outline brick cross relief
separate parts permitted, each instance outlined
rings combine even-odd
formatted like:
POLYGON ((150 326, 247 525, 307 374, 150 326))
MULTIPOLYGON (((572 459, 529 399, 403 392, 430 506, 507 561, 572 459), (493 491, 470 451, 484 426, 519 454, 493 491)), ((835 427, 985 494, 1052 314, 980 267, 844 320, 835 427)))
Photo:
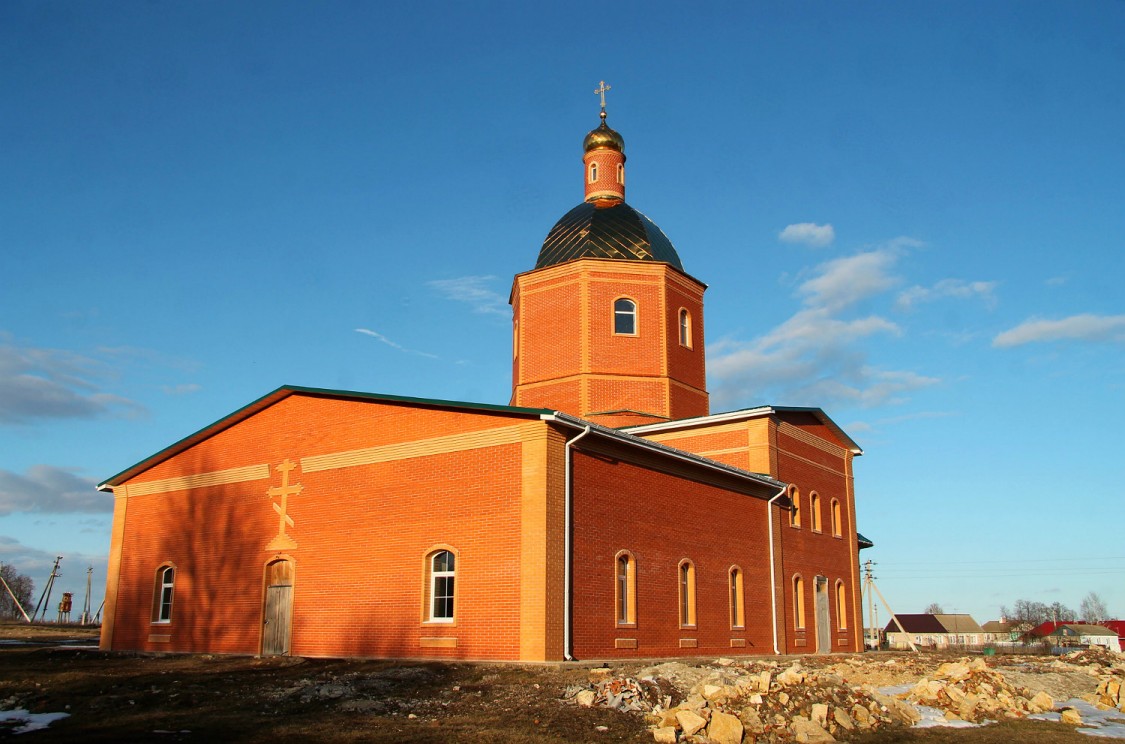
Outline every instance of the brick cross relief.
POLYGON ((276 551, 294 548, 298 545, 295 540, 287 534, 286 528, 295 526, 293 520, 288 513, 288 497, 299 495, 303 489, 303 485, 299 483, 290 485, 289 480, 289 473, 298 466, 287 458, 279 465, 275 469, 281 473, 281 485, 269 488, 266 495, 272 499, 280 496, 280 503, 272 503, 273 509, 279 514, 279 527, 278 534, 266 547, 266 551, 276 551))

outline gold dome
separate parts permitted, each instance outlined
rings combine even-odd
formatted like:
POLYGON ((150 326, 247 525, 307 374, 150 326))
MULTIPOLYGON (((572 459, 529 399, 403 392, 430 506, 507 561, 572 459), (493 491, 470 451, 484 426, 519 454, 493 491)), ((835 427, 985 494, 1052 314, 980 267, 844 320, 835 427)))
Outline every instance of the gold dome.
POLYGON ((594 149, 605 148, 613 149, 623 153, 624 149, 624 141, 622 136, 616 131, 608 127, 603 118, 601 125, 595 129, 589 132, 584 139, 583 146, 584 152, 588 152, 594 149))

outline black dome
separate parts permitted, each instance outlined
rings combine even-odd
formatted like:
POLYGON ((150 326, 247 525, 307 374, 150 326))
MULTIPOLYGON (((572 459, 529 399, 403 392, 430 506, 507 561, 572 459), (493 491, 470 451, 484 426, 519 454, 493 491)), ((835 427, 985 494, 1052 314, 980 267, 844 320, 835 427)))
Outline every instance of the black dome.
POLYGON ((623 202, 607 207, 597 207, 592 203, 584 202, 571 210, 558 221, 550 231, 542 246, 535 268, 539 269, 576 259, 589 257, 633 261, 651 261, 668 263, 680 271, 684 270, 678 254, 664 233, 647 217, 623 202))

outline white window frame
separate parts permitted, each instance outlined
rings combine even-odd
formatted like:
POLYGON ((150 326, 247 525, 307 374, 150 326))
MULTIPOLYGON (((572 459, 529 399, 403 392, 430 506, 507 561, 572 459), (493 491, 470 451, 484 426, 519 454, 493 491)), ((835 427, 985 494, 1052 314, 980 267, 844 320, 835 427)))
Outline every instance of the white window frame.
POLYGON ((170 624, 172 619, 175 580, 177 569, 173 564, 164 564, 157 570, 152 623, 157 624, 170 624))
POLYGON ((436 623, 455 623, 456 607, 456 571, 458 559, 456 554, 452 551, 447 549, 440 549, 431 554, 429 561, 429 614, 428 621, 436 623), (438 558, 444 554, 448 554, 453 569, 439 571, 436 567, 438 558), (439 597, 443 603, 448 602, 448 616, 436 614, 439 597), (438 594, 438 585, 444 578, 450 581, 444 585, 448 588, 446 593, 438 594))
POLYGON ((638 320, 638 305, 636 301, 627 297, 617 297, 613 303, 613 331, 614 335, 625 336, 637 336, 639 323, 638 320), (618 317, 629 317, 631 320, 632 331, 618 331, 618 317), (630 310, 626 311, 618 308, 620 303, 628 303, 630 310))

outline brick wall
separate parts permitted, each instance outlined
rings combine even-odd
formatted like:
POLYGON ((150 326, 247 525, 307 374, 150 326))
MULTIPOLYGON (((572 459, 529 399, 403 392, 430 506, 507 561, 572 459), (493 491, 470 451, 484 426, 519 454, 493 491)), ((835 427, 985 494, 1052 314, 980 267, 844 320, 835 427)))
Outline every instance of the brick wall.
POLYGON ((669 655, 772 654, 766 501, 676 475, 654 471, 605 455, 577 452, 574 457, 574 654, 580 659, 669 655), (621 550, 629 550, 637 561, 637 627, 618 628, 615 611, 615 557, 621 550), (694 562, 696 573, 696 629, 679 627, 678 564, 686 558, 694 562), (731 630, 728 573, 733 564, 744 570, 745 630, 731 630), (636 649, 616 648, 616 639, 636 640, 636 649), (695 647, 681 647, 681 639, 695 640, 695 647), (732 648, 731 639, 745 640, 745 646, 732 648))
MULTIPOLYGON (((702 317, 703 285, 664 264, 593 259, 584 259, 518 275, 512 293, 518 344, 513 370, 513 404, 548 407, 581 416, 625 408, 665 418, 707 414, 702 317), (628 297, 637 304, 636 335, 614 334, 614 300, 628 297), (679 343, 679 309, 687 309, 691 316, 693 338, 689 348, 679 343), (550 387, 579 379, 577 402, 571 388, 550 387)), ((642 417, 634 421, 613 420, 614 426, 651 421, 642 417)))
POLYGON ((126 489, 165 479, 268 463, 269 478, 118 498, 121 563, 110 630, 113 649, 258 653, 266 564, 280 554, 294 561, 292 654, 312 656, 376 656, 516 659, 520 655, 521 547, 521 446, 519 442, 454 451, 419 452, 381 462, 304 472, 299 466, 289 476, 304 489, 287 503, 293 525, 286 530, 297 546, 279 551, 264 548, 279 531, 279 518, 265 492, 280 483, 277 463, 366 447, 392 448, 419 441, 522 424, 513 418, 295 395, 285 399, 130 480, 126 489), (436 546, 449 546, 457 552, 456 624, 423 624, 426 553, 436 546), (177 567, 172 623, 151 624, 155 571, 165 561, 177 567), (426 646, 421 638, 456 638, 456 647, 426 646))

